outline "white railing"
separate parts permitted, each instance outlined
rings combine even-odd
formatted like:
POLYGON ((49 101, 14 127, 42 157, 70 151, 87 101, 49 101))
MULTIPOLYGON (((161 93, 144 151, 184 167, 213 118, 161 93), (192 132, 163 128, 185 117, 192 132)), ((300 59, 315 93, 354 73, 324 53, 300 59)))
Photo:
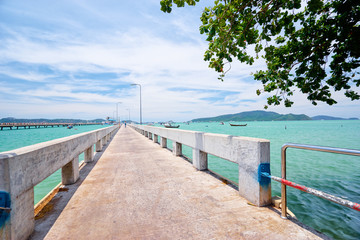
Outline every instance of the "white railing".
POLYGON ((173 151, 174 155, 178 156, 182 155, 182 144, 192 148, 192 160, 194 167, 200 170, 205 170, 208 168, 207 159, 207 155, 210 154, 238 164, 239 176, 239 194, 253 204, 259 206, 265 206, 271 204, 271 181, 267 178, 261 175, 265 172, 270 173, 270 144, 269 140, 246 137, 240 137, 220 134, 216 134, 165 128, 141 125, 129 125, 135 130, 157 143, 160 136, 160 147, 167 148, 167 138, 173 142, 173 151))
POLYGON ((56 171, 62 168, 62 184, 72 184, 76 182, 79 177, 79 155, 84 152, 84 162, 92 162, 94 155, 94 144, 97 151, 101 151, 103 146, 109 141, 119 128, 119 126, 113 126, 105 128, 41 143, 5 152, 0 153, 0 203, 4 209, 0 209, 0 239, 27 239, 34 229, 34 186, 41 182, 56 171))

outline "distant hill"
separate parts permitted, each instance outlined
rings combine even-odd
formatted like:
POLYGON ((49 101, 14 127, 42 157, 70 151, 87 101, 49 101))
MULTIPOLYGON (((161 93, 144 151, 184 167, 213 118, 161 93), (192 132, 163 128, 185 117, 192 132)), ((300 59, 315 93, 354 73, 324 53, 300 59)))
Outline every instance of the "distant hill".
POLYGON ((3 123, 45 123, 82 123, 91 122, 100 123, 106 120, 102 119, 87 120, 75 119, 43 119, 45 118, 37 119, 18 119, 10 117, 6 117, 8 118, 4 118, 0 119, 0 122, 3 123))
POLYGON ((279 121, 300 120, 310 120, 312 119, 308 116, 304 114, 281 114, 273 112, 259 110, 257 111, 252 111, 244 112, 233 114, 222 115, 214 117, 202 118, 194 119, 191 121, 196 122, 219 121, 279 121))
POLYGON ((357 118, 344 118, 336 117, 321 115, 316 116, 312 117, 312 120, 360 120, 357 118))

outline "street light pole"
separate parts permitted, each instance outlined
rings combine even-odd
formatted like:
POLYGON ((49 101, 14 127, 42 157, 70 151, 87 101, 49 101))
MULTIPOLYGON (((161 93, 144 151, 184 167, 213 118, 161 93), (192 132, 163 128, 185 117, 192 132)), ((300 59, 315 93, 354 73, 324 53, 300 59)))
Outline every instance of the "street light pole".
POLYGON ((138 84, 135 83, 130 85, 135 86, 135 85, 139 86, 140 92, 140 126, 142 123, 142 110, 141 95, 141 86, 142 85, 138 84))
POLYGON ((117 116, 116 121, 119 122, 120 125, 119 119, 118 116, 118 104, 123 102, 117 102, 116 105, 116 118, 117 116))

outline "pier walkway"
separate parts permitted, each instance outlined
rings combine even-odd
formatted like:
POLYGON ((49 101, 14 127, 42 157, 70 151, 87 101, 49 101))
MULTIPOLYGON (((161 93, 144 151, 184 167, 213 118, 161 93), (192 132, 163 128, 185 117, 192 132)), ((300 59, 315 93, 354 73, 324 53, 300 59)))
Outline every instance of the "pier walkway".
MULTIPOLYGON (((144 137, 131 128, 122 127, 115 136, 100 158, 92 163, 94 165, 85 178, 81 176, 79 185, 64 209, 56 216, 49 231, 41 235, 37 220, 34 234, 31 239, 59 239, 213 239, 323 239, 322 235, 310 231, 294 220, 284 220, 280 218, 280 213, 272 208, 251 206, 245 199, 240 197, 237 191, 205 171, 199 171, 181 157, 176 157, 170 152, 144 137)), ((61 201, 61 197, 55 201, 61 201)))

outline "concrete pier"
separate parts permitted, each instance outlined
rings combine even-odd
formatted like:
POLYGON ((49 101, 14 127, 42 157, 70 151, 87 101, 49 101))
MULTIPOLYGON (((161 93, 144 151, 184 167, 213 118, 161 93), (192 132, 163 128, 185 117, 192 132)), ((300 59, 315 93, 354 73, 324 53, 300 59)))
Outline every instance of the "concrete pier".
POLYGON ((75 190, 71 189, 71 185, 67 186, 70 190, 59 192, 50 204, 54 205, 53 210, 46 213, 44 217, 35 221, 35 231, 30 239, 183 239, 321 239, 325 237, 306 228, 295 220, 284 220, 280 218, 280 212, 270 207, 258 207, 254 206, 240 196, 238 191, 206 172, 197 170, 193 165, 164 148, 163 137, 160 145, 129 128, 122 127, 115 136, 99 160, 92 161, 93 168, 84 178, 81 174, 75 190), (59 203, 66 198, 69 199, 64 209, 56 210, 59 203))
POLYGON ((44 127, 44 128, 51 127, 55 127, 53 126, 60 127, 65 127, 70 125, 74 126, 91 125, 100 125, 103 123, 0 123, 0 130, 6 129, 10 129, 11 130, 14 128, 19 129, 23 128, 24 129, 37 128, 44 127))

